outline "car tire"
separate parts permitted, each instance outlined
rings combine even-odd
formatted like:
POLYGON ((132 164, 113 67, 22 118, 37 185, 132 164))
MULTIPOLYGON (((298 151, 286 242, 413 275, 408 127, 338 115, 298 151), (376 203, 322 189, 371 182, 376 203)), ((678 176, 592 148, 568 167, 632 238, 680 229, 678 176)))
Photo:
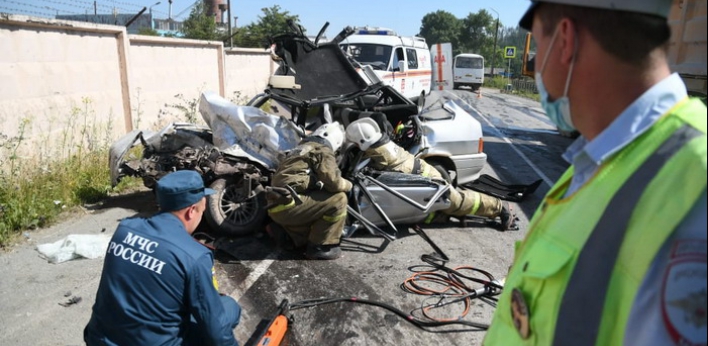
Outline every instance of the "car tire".
POLYGON ((240 178, 232 177, 226 178, 218 178, 209 186, 216 191, 214 194, 207 196, 206 203, 205 219, 209 224, 214 232, 223 236, 243 236, 253 233, 258 230, 263 223, 266 217, 266 201, 263 193, 246 199, 241 193, 242 187, 238 185, 244 181, 240 178))
POLYGON ((429 162, 430 165, 439 172, 443 179, 452 185, 454 184, 450 175, 448 171, 442 164, 435 162, 429 162))

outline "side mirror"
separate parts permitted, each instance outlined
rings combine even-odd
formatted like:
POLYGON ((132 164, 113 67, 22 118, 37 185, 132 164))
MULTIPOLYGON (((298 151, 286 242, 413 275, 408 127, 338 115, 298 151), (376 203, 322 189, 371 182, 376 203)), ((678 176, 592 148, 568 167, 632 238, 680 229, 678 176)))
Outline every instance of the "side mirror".
POLYGON ((405 61, 398 61, 398 71, 402 72, 406 72, 407 70, 407 62, 405 61))

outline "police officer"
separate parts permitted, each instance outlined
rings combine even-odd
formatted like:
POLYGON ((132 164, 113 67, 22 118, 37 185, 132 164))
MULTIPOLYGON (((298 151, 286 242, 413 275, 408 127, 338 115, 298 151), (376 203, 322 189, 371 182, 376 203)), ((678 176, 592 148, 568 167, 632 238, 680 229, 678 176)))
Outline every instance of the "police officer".
POLYGON ((344 130, 341 124, 335 122, 322 125, 292 150, 281 160, 272 180, 272 186, 282 188, 288 185, 297 195, 295 199, 291 196, 281 201, 273 200, 268 194, 269 204, 268 214, 275 222, 284 228, 296 247, 306 247, 306 257, 310 259, 322 259, 327 260, 339 258, 342 254, 339 245, 347 215, 347 194, 352 186, 351 182, 343 178, 337 164, 335 153, 344 142, 344 130))
MULTIPOLYGON (((413 155, 392 141, 387 135, 383 133, 375 120, 370 117, 364 117, 350 123, 347 127, 346 132, 347 141, 353 143, 364 152, 365 157, 371 159, 371 167, 378 170, 417 174, 434 179, 443 180, 441 173, 425 161, 414 157, 413 155)), ((472 215, 486 217, 492 219, 500 218, 502 230, 515 229, 515 217, 512 213, 509 204, 498 198, 470 190, 449 189, 450 208, 442 211, 444 217, 433 214, 428 217, 428 222, 438 222, 445 219, 449 216, 463 217, 467 215, 472 215)))
POLYGON ((84 331, 84 340, 89 345, 237 345, 232 331, 239 322, 241 309, 233 298, 219 295, 213 271, 213 256, 211 251, 196 241, 190 236, 199 224, 206 206, 205 196, 215 192, 211 189, 205 188, 201 177, 196 172, 184 170, 168 174, 158 181, 156 191, 160 212, 149 218, 131 218, 121 221, 109 244, 91 318, 84 331))
POLYGON ((698 345, 706 343, 706 176, 707 172, 706 107, 700 100, 689 98, 683 80, 668 67, 667 49, 670 33, 667 18, 673 2, 675 11, 699 11, 692 1, 650 0, 548 0, 533 2, 519 23, 521 27, 531 31, 536 42, 536 81, 546 115, 563 131, 577 130, 581 135, 563 155, 572 165, 547 194, 533 218, 526 239, 516 247, 515 257, 484 345, 698 345))

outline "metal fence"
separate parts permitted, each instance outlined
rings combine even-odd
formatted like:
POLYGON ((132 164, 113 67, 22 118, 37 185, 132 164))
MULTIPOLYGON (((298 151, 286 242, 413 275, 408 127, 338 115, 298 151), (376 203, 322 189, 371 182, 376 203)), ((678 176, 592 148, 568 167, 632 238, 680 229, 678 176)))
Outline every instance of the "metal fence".
POLYGON ((516 79, 518 80, 512 80, 512 85, 514 90, 522 91, 524 92, 536 94, 538 93, 538 89, 537 88, 534 80, 520 79, 516 79))

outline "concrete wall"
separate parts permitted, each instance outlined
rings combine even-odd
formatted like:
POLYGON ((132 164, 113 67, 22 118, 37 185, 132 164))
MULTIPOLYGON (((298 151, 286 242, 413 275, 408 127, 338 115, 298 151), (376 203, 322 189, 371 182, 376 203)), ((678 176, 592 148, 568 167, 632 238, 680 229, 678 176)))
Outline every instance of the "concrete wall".
POLYGON ((246 48, 225 48, 225 69, 224 73, 225 79, 226 98, 232 99, 236 96, 241 99, 249 99, 265 90, 267 83, 268 77, 274 73, 277 66, 270 58, 269 53, 262 49, 246 48))
POLYGON ((220 42, 205 42, 181 39, 168 39, 157 37, 131 35, 129 51, 129 76, 133 126, 139 128, 152 128, 165 125, 167 121, 180 120, 185 121, 183 112, 175 107, 186 106, 198 97, 202 91, 215 91, 224 96, 223 69, 223 47, 220 42))
MULTIPOLYGON (((234 49, 224 50, 223 43, 171 38, 128 35, 124 27, 22 16, 0 13, 0 139, 4 148, 22 133, 24 146, 39 145, 55 151, 95 145, 99 138, 108 143, 137 127, 154 130, 171 121, 187 121, 187 110, 194 110, 201 91, 215 91, 232 100, 246 100, 264 90, 274 66, 267 51, 257 49, 234 49)), ((199 113, 192 113, 197 123, 202 121, 199 113)), ((6 150, 0 150, 0 155, 6 155, 6 150)))

